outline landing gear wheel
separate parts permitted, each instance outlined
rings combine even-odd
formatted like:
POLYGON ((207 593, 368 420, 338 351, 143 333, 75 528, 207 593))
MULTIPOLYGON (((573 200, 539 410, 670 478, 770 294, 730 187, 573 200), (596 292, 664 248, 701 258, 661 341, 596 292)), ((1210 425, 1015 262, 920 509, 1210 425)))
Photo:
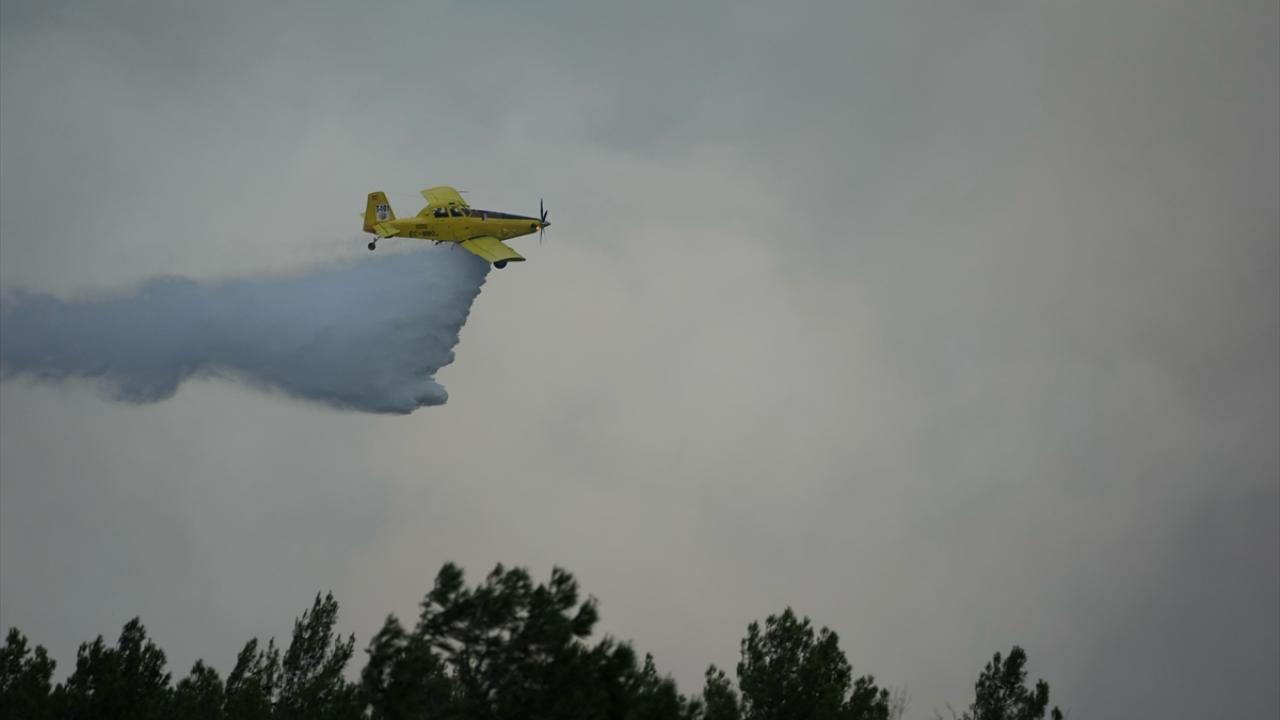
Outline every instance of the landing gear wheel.
POLYGON ((494 262, 494 268, 501 269, 507 266, 507 261, 503 260, 494 262))
POLYGON ((376 248, 376 243, 374 242, 370 242, 367 247, 370 251, 374 251, 376 248))

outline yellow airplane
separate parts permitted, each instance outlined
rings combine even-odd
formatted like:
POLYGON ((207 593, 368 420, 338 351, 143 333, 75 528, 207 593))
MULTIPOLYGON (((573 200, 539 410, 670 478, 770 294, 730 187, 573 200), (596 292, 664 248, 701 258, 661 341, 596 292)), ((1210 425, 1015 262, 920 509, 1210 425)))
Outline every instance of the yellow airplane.
POLYGON ((428 203, 415 217, 397 219, 391 209, 385 194, 380 191, 368 194, 363 230, 376 236, 368 245, 369 250, 375 250, 378 239, 402 237, 454 243, 501 269, 509 262, 526 260, 502 241, 516 237, 542 231, 551 224, 546 221, 547 213, 540 200, 540 217, 536 218, 506 213, 471 208, 454 187, 440 186, 420 191, 428 203))

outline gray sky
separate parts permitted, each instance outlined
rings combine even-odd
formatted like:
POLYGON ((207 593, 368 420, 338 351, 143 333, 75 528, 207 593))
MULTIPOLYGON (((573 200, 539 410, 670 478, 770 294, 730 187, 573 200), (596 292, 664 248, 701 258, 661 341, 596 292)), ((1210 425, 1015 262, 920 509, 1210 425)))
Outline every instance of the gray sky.
POLYGON ((601 630, 632 641, 693 693, 708 662, 732 668, 748 622, 789 606, 838 632, 854 669, 912 692, 911 718, 967 703, 984 660, 1017 642, 1074 717, 1271 717, 1280 709, 1280 11, 1274 1, 769 3, 407 3, 329 7, 316 3, 4 2, 0 6, 0 286, 75 296, 171 273, 208 281, 289 271, 366 255, 356 220, 369 190, 386 190, 397 212, 416 211, 419 187, 455 184, 479 206, 530 213, 545 196, 554 225, 545 244, 515 242, 531 261, 489 276, 441 380, 450 402, 400 418, 341 412, 218 380, 192 380, 158 405, 112 404, 89 383, 0 385, 0 625, 17 625, 68 668, 77 644, 140 615, 181 676, 199 656, 225 671, 250 636, 284 636, 317 590, 333 589, 361 646, 390 611, 409 617, 443 561, 456 560, 477 580, 499 560, 545 576, 559 563, 602 602, 601 630))

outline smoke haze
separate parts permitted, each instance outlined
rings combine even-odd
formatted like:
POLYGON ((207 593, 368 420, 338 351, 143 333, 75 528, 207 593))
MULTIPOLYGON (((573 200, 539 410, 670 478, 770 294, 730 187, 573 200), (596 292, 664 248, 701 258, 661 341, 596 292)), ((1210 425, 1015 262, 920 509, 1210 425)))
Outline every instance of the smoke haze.
POLYGON ((433 375, 452 360, 459 333, 488 272, 488 264, 454 248, 429 248, 410 253, 386 254, 288 276, 237 279, 207 285, 178 277, 150 278, 136 292, 65 301, 44 293, 16 292, 5 297, 0 324, 0 366, 3 378, 22 374, 52 382, 78 377, 98 379, 110 397, 137 404, 170 398, 186 378, 221 376, 337 407, 376 413, 408 413, 420 407, 444 404, 448 394, 433 375))
MULTIPOLYGON (((99 356, 90 378, 54 384, 26 379, 64 369, 43 363, 0 385, 0 629, 15 625, 70 672, 78 644, 140 615, 179 678, 200 657, 226 677, 246 639, 283 633, 320 590, 341 601, 340 629, 364 645, 391 612, 411 618, 439 566, 568 568, 601 603, 601 631, 636 643, 690 695, 703 688, 707 664, 733 669, 747 624, 790 607, 837 632, 855 672, 911 689, 910 720, 964 708, 991 653, 1019 643, 1071 718, 1280 718, 1280 170, 1280 4, 1273 0, 873 2, 407 3, 0 0, 0 290, 30 289, 72 301, 91 288, 139 290, 142 278, 177 275, 202 280, 205 306, 232 290, 213 280, 273 276, 359 255, 340 283, 312 279, 311 307, 289 317, 300 336, 331 314, 383 336, 326 349, 347 354, 338 380, 374 383, 395 348, 381 315, 406 318, 443 298, 419 271, 413 293, 359 287, 353 278, 381 262, 465 265, 467 257, 385 257, 352 245, 368 191, 385 189, 396 212, 418 209, 418 189, 441 183, 471 190, 476 205, 530 214, 544 196, 555 226, 525 264, 496 273, 440 380, 449 403, 407 416, 338 412, 223 380, 186 382, 172 400, 146 405, 101 401, 93 387, 123 388, 99 356), (460 28, 517 30, 524 42, 486 43, 460 28)), ((314 349, 276 359, 269 382, 319 382, 314 349)), ((419 351, 392 405, 404 407, 436 362, 419 351)), ((285 312, 253 302, 253 317, 232 319, 242 341, 285 312)), ((193 373, 268 382, 211 359, 193 373)))

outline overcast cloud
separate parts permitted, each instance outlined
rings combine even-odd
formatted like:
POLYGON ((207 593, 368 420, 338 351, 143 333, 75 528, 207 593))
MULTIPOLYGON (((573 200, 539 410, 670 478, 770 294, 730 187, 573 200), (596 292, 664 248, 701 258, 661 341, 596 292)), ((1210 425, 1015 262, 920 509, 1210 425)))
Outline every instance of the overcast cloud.
POLYGON ((911 690, 913 719, 968 701, 984 660, 1018 642, 1073 717, 1275 717, 1280 704, 1280 8, 1272 1, 860 3, 389 3, 357 8, 308 3, 0 2, 0 288, 75 298, 175 274, 211 284, 368 260, 357 218, 369 190, 386 190, 397 212, 416 211, 420 187, 455 184, 479 206, 531 214, 545 196, 553 224, 545 243, 515 241, 530 262, 488 276, 440 381, 450 402, 397 418, 339 411, 205 377, 152 406, 111 403, 86 382, 0 384, 0 626, 18 626, 68 668, 78 644, 140 615, 180 676, 200 656, 224 671, 250 636, 284 636, 318 589, 336 592, 344 626, 365 643, 389 611, 409 616, 443 561, 459 561, 475 580, 500 561, 545 576, 559 563, 601 600, 601 630, 632 641, 693 693, 708 662, 732 668, 748 622, 789 606, 838 631, 854 669, 911 690))

